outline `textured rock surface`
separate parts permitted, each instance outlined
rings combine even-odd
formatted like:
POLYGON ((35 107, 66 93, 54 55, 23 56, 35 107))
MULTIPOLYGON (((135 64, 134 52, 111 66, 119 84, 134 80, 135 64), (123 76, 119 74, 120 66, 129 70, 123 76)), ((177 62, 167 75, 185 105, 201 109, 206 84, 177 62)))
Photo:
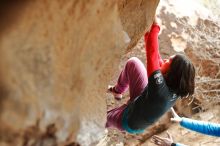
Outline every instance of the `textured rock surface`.
POLYGON ((84 145, 90 144, 98 139, 103 134, 106 112, 105 90, 117 64, 121 55, 128 49, 136 43, 145 30, 149 28, 152 22, 158 2, 158 0, 114 0, 110 1, 100 0, 95 1, 75 0, 66 0, 62 1, 56 0, 28 1, 16 2, 12 0, 10 1, 1 1, 0 14, 2 20, 0 26, 0 85, 1 89, 0 106, 1 123, 6 123, 15 130, 22 129, 35 122, 39 114, 43 117, 41 123, 41 128, 45 128, 50 123, 55 123, 60 129, 57 134, 60 140, 64 140, 73 131, 73 137, 84 145))

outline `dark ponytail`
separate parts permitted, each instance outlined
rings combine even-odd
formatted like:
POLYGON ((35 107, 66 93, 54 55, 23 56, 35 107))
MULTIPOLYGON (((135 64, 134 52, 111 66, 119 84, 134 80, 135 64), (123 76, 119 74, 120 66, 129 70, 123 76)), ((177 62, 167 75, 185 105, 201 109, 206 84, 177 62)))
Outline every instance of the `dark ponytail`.
POLYGON ((179 96, 184 97, 188 95, 192 95, 194 93, 195 83, 195 70, 194 66, 190 60, 184 55, 180 54, 177 54, 172 60, 172 62, 169 70, 166 75, 166 82, 169 88, 173 91, 179 96))

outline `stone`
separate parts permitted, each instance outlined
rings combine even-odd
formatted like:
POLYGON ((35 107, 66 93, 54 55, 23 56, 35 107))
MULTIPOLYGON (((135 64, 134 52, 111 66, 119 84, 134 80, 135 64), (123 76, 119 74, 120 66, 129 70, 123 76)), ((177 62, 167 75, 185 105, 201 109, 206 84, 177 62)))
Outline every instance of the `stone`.
POLYGON ((134 45, 151 25, 154 18, 156 8, 159 0, 114 0, 110 1, 100 0, 92 1, 78 0, 69 0, 61 1, 57 0, 31 1, 22 1, 16 2, 12 0, 10 1, 1 1, 0 6, 0 14, 1 18, 0 31, 0 76, 0 97, 1 103, 0 110, 1 121, 6 121, 16 129, 22 129, 35 122, 38 113, 44 113, 39 127, 44 128, 50 123, 54 123, 60 126, 58 130, 57 136, 60 141, 64 140, 73 131, 75 139, 83 145, 89 145, 102 137, 104 133, 106 118, 106 90, 108 83, 116 68, 121 56, 134 45))

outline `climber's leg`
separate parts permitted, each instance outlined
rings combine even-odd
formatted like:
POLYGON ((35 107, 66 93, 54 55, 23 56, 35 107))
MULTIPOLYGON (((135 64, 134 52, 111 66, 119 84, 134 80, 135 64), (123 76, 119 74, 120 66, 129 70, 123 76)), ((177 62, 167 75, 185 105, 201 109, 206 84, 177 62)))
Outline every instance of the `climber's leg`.
POLYGON ((127 105, 126 106, 125 104, 117 108, 115 108, 107 112, 107 117, 106 128, 111 128, 109 127, 117 128, 119 130, 123 131, 122 124, 121 125, 122 118, 122 114, 127 105))
POLYGON ((124 93, 128 88, 129 87, 130 96, 130 100, 134 100, 137 96, 139 96, 146 86, 148 82, 147 73, 146 69, 143 63, 136 57, 131 57, 126 63, 126 64, 119 77, 116 86, 115 84, 115 88, 116 92, 120 93, 124 93))
MULTIPOLYGON (((135 99, 136 97, 140 95, 146 86, 148 82, 147 74, 146 69, 143 64, 138 58, 134 57, 132 57, 132 58, 128 60, 125 66, 125 67, 120 74, 117 84, 115 86, 115 90, 119 93, 124 93, 128 88, 129 86, 130 96, 130 101, 135 99)), ((125 104, 117 108, 115 108, 107 112, 107 118, 106 127, 114 127, 120 130, 124 130, 122 128, 122 114, 127 105, 125 104)))

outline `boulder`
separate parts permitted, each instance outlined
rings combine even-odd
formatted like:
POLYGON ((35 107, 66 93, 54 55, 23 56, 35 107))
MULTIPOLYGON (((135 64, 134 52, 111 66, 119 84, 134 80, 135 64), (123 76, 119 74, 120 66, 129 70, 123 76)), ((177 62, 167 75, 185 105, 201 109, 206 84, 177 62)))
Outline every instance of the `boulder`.
POLYGON ((106 117, 106 88, 114 72, 117 67, 121 56, 137 42, 143 34, 145 30, 149 29, 154 18, 156 8, 159 0, 110 0, 112 1, 98 0, 94 1, 88 0, 67 0, 61 1, 57 0, 27 1, 16 1, 11 0, 0 2, 0 15, 2 20, 0 26, 0 107, 0 111, 1 121, 11 125, 15 130, 24 129, 35 122, 41 116, 40 127, 44 128, 49 124, 54 123, 58 126, 58 131, 57 135, 60 141, 65 140, 71 132, 73 135, 74 139, 84 145, 89 145, 93 143, 103 135, 105 127, 106 117))

